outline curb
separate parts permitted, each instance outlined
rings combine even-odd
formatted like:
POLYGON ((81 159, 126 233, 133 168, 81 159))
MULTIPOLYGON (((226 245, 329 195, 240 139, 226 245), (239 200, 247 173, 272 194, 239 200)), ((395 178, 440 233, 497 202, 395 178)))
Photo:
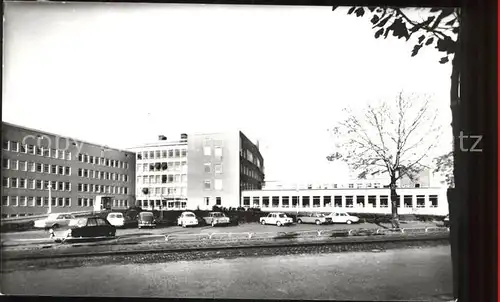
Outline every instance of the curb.
POLYGON ((2 257, 4 261, 14 261, 63 258, 92 257, 112 256, 146 254, 177 253, 183 253, 197 251, 238 250, 236 249, 269 248, 298 247, 317 246, 339 245, 362 244, 384 243, 401 242, 430 241, 437 241, 449 239, 449 234, 443 235, 442 234, 435 236, 401 237, 383 238, 361 237, 337 240, 310 242, 299 242, 256 244, 249 244, 226 246, 186 247, 176 248, 168 247, 161 249, 146 249, 136 250, 114 251, 108 251, 92 253, 78 253, 58 254, 23 256, 2 257))

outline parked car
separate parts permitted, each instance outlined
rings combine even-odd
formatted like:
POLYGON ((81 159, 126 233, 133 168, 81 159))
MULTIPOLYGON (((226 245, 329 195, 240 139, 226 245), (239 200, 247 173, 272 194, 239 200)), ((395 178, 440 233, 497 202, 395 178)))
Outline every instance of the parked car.
POLYGON ((125 223, 125 219, 122 213, 109 213, 107 216, 107 221, 112 225, 116 227, 123 227, 125 223))
POLYGON ((36 220, 34 224, 35 228, 43 228, 47 229, 49 228, 56 229, 60 227, 64 227, 69 225, 70 221, 75 218, 74 216, 70 214, 58 213, 51 213, 53 214, 49 214, 47 218, 45 219, 36 220))
POLYGON ((224 213, 220 212, 210 212, 207 217, 203 217, 204 220, 206 224, 210 224, 213 227, 217 225, 221 225, 226 224, 226 225, 230 223, 230 218, 225 215, 224 213))
POLYGON ((335 212, 330 214, 326 217, 330 217, 331 218, 333 223, 344 223, 348 224, 357 223, 359 222, 359 217, 348 214, 350 213, 342 212, 335 212))
POLYGON ((69 229, 65 233, 63 240, 74 238, 85 238, 108 237, 114 237, 116 234, 116 227, 112 225, 105 219, 97 216, 90 217, 78 218, 71 220, 70 224, 68 225, 69 229))
POLYGON ((152 227, 152 228, 156 227, 156 221, 152 212, 140 212, 138 216, 138 227, 139 229, 143 227, 152 227))
POLYGON ((443 226, 446 227, 450 227, 449 217, 449 213, 443 220, 443 226))
POLYGON ((192 212, 182 212, 177 221, 177 225, 180 226, 185 227, 190 226, 194 226, 199 224, 199 221, 195 214, 192 212))
POLYGON ((279 226, 285 225, 289 225, 293 223, 293 219, 289 217, 285 216, 287 215, 283 213, 270 213, 265 217, 261 217, 260 219, 260 223, 264 225, 269 224, 273 224, 279 226))
POLYGON ((305 214, 299 215, 297 217, 297 223, 314 223, 318 225, 323 224, 327 224, 332 223, 332 218, 325 215, 321 213, 307 213, 309 214, 305 214))

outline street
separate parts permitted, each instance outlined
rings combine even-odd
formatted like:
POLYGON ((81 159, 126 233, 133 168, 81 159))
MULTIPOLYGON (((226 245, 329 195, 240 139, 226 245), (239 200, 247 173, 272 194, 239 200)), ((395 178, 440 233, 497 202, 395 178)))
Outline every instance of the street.
POLYGON ((123 265, 105 265, 84 267, 52 268, 33 270, 13 270, 2 273, 2 293, 7 294, 70 296, 164 297, 177 298, 309 299, 348 300, 432 300, 452 292, 452 276, 450 250, 449 246, 387 250, 383 251, 295 255, 189 261, 150 263, 134 263, 133 260, 123 265))
MULTIPOLYGON (((132 238, 147 235, 158 235, 156 234, 167 235, 173 233, 185 234, 206 233, 226 233, 231 232, 235 233, 244 232, 268 232, 291 231, 304 231, 328 229, 358 229, 362 228, 373 229, 383 228, 378 225, 370 223, 350 224, 352 225, 340 224, 326 225, 304 224, 297 224, 287 227, 278 227, 271 225, 261 225, 257 223, 248 223, 235 226, 223 226, 215 227, 207 226, 183 228, 178 226, 160 227, 153 229, 141 229, 135 228, 117 229, 116 236, 121 237, 125 236, 132 238)), ((44 230, 34 230, 30 231, 2 233, 0 236, 2 241, 21 241, 35 239, 40 239, 49 238, 49 233, 44 230)), ((436 223, 424 222, 410 222, 412 223, 402 224, 402 228, 431 227, 435 227, 436 223)), ((383 227, 390 227, 390 224, 384 224, 383 227)))

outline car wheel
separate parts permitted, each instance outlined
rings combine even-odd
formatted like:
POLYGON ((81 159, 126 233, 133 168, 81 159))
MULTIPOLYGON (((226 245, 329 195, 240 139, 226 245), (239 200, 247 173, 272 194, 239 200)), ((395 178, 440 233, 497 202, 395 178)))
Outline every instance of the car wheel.
POLYGON ((279 221, 277 221, 276 225, 279 227, 283 226, 281 225, 283 224, 279 221))
POLYGON ((267 224, 266 223, 265 220, 262 220, 261 223, 263 225, 267 224))
POLYGON ((316 225, 320 225, 322 223, 318 220, 315 221, 316 225))
POLYGON ((347 220, 346 223, 347 224, 349 225, 353 223, 352 222, 351 220, 347 220))
POLYGON ((302 222, 301 218, 300 220, 299 218, 297 221, 298 224, 301 224, 302 222))

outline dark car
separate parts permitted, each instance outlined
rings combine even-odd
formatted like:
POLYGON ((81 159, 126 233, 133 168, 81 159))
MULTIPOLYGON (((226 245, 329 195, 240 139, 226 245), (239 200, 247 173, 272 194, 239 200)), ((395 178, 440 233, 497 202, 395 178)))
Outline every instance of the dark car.
POLYGON ((65 233, 66 239, 75 238, 85 238, 108 237, 114 237, 116 234, 116 227, 110 224, 106 219, 99 217, 87 217, 83 218, 77 218, 72 220, 68 225, 69 229, 65 233))
POLYGON ((156 227, 156 221, 152 212, 140 212, 138 216, 138 227, 139 229, 143 227, 152 227, 152 228, 156 227))

